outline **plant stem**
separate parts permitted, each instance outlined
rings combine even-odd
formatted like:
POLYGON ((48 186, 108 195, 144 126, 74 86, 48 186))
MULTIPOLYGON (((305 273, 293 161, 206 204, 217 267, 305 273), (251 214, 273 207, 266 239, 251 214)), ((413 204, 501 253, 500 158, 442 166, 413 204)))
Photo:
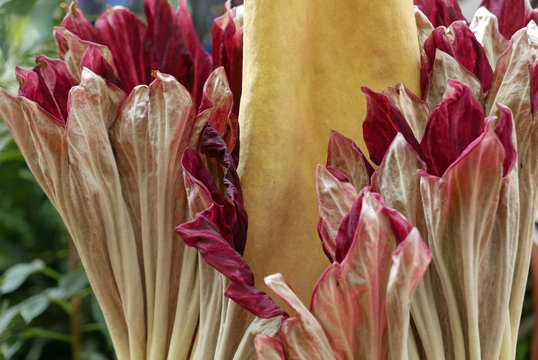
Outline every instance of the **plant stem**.
MULTIPOLYGON (((73 310, 70 315, 70 330, 72 338, 71 347, 73 360, 77 359, 79 357, 81 350, 81 340, 80 319, 81 297, 79 294, 74 294, 70 299, 71 304, 73 310)), ((78 254, 73 243, 70 238, 68 242, 69 250, 69 270, 72 271, 76 270, 78 267, 80 262, 78 254)))

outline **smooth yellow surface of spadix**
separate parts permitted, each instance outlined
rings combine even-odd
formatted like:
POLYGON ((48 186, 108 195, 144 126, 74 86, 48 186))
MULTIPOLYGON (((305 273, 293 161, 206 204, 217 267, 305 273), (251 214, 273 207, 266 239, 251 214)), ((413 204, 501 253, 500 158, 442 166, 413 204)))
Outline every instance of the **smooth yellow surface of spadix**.
POLYGON ((256 284, 264 290, 263 277, 276 272, 281 272, 303 301, 308 304, 316 281, 329 264, 323 252, 317 232, 317 205, 315 185, 315 171, 317 163, 325 163, 330 129, 334 129, 355 141, 366 155, 361 126, 366 113, 366 101, 360 90, 360 86, 368 86, 377 92, 403 81, 414 93, 419 93, 419 50, 412 0, 245 0, 243 92, 240 113, 241 139, 241 157, 239 168, 249 220, 248 238, 245 256, 256 277, 256 284))

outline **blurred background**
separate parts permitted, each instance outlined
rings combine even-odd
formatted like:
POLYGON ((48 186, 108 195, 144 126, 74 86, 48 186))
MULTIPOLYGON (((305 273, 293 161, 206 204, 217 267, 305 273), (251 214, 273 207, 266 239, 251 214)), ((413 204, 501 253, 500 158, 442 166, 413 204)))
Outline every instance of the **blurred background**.
MULTIPOLYGON (((9 134, 4 123, 0 120, 0 359, 58 359, 100 360, 115 359, 103 318, 71 242, 58 214, 50 204, 26 166, 25 162, 9 134)), ((18 87, 14 72, 15 66, 33 68, 35 54, 44 54, 50 57, 57 57, 55 44, 52 35, 52 27, 60 24, 65 12, 60 6, 62 0, 0 0, 0 86, 15 95, 18 87)), ((224 12, 224 0, 188 0, 197 33, 205 47, 210 52, 211 42, 211 26, 213 19, 224 12)), ((83 10, 90 20, 94 20, 107 6, 122 5, 128 7, 143 17, 142 0, 79 0, 79 8, 83 10)), ((528 289, 519 338, 517 360, 529 359, 532 331, 534 327, 530 294, 528 289)), ((460 5, 466 17, 470 20, 480 0, 459 0, 460 5)), ((172 4, 177 7, 177 1, 173 0, 172 4)))

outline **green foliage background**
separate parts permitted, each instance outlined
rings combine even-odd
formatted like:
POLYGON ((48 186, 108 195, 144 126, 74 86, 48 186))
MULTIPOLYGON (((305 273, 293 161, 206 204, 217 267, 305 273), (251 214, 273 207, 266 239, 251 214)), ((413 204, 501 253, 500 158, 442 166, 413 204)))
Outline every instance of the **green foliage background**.
MULTIPOLYGON (((19 151, 10 136, 4 123, 0 121, 0 359, 71 359, 92 360, 113 359, 114 357, 103 318, 61 219, 46 197, 28 169, 19 151)), ((35 54, 43 54, 56 58, 56 49, 52 35, 52 27, 60 23, 65 12, 59 6, 62 0, 0 0, 0 86, 15 95, 18 87, 14 72, 15 66, 33 68, 35 54)), ((529 288, 526 296, 518 346, 517 360, 528 359, 533 327, 532 306, 529 288)))

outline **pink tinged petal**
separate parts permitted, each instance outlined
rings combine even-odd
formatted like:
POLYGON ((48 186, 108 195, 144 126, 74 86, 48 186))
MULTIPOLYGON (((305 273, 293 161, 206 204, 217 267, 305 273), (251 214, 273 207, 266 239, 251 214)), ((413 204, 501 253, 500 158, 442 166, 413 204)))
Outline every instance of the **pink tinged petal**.
MULTIPOLYGON (((67 169, 67 147, 65 139, 66 125, 54 118, 35 102, 24 97, 15 97, 0 88, 0 113, 12 136, 23 155, 32 173, 49 198, 55 206, 59 202, 57 195, 65 190, 57 179, 63 178, 67 169)), ((22 70, 33 77, 37 77, 36 73, 30 71, 22 70)))
POLYGON ((533 16, 533 11, 528 0, 512 0, 508 1, 504 0, 482 0, 479 6, 484 6, 496 16, 498 20, 500 33, 507 39, 510 39, 516 31, 526 26, 533 16))
POLYGON ((231 84, 232 91, 234 95, 234 107, 233 111, 235 115, 239 113, 240 100, 242 92, 242 79, 243 57, 243 26, 236 31, 233 39, 232 52, 231 75, 230 75, 232 79, 231 84))
POLYGON ((255 337, 254 344, 256 350, 257 360, 285 360, 284 348, 280 341, 272 337, 260 334, 255 337))
MULTIPOLYGON (((520 124, 525 124, 532 115, 531 105, 526 97, 522 99, 520 95, 525 93, 530 94, 530 101, 535 95, 534 87, 536 87, 534 79, 536 77, 533 64, 537 60, 536 51, 538 47, 538 28, 533 21, 525 28, 520 30, 514 35, 510 44, 503 54, 499 57, 495 71, 491 89, 486 100, 485 108, 488 115, 496 115, 496 110, 495 104, 500 103, 509 107, 513 111, 516 128, 518 130, 520 124), (522 121, 518 120, 520 112, 522 121)), ((522 135, 528 131, 521 132, 517 130, 518 137, 518 141, 523 139, 522 135)))
POLYGON ((327 360, 336 359, 326 335, 318 321, 299 299, 287 283, 281 274, 274 274, 269 276, 265 277, 265 283, 283 300, 296 312, 294 316, 283 321, 281 329, 281 342, 284 347, 286 359, 296 359, 327 360))
POLYGON ((149 51, 149 65, 151 70, 156 70, 173 75, 194 96, 196 105, 200 103, 203 85, 212 68, 211 58, 202 48, 192 26, 192 20, 186 8, 186 1, 181 0, 177 14, 167 0, 149 0, 143 3, 148 25, 144 41, 145 49, 149 51))
MULTIPOLYGON (((453 57, 468 70, 474 74, 480 81, 482 85, 482 90, 484 93, 488 91, 491 85, 492 77, 493 72, 483 48, 465 22, 459 21, 451 24, 449 28, 439 27, 434 30, 424 44, 424 49, 428 60, 427 67, 428 73, 431 73, 437 49, 445 52, 453 57)), ((426 95, 426 90, 423 83, 423 95, 426 95)))
MULTIPOLYGON (((483 263, 490 250, 489 245, 492 234, 495 216, 498 206, 502 180, 504 148, 489 123, 485 123, 483 133, 470 145, 457 161, 448 168, 442 178, 436 177, 421 171, 421 194, 424 206, 425 221, 427 225, 428 244, 434 256, 431 270, 439 280, 432 291, 438 305, 436 312, 444 335, 445 353, 454 354, 453 358, 480 357, 480 337, 488 334, 480 334, 479 323, 497 315, 500 320, 506 321, 506 314, 494 314, 479 307, 479 290, 482 285, 480 278, 483 263)), ((421 341, 428 342, 429 335, 425 334, 421 341)), ((503 331, 503 325, 496 328, 503 331)))
POLYGON ((113 57, 109 49, 105 46, 89 41, 83 40, 65 28, 59 27, 54 28, 54 34, 59 52, 60 56, 65 62, 71 74, 79 81, 83 65, 81 63, 86 51, 90 48, 97 49, 103 60, 98 59, 97 54, 91 56, 96 59, 93 61, 86 60, 84 66, 90 68, 93 72, 98 73, 94 70, 101 70, 100 74, 110 73, 110 69, 103 73, 104 69, 112 68, 112 72, 115 78, 118 78, 117 70, 115 68, 113 57), (99 66, 91 64, 95 61, 99 64, 102 61, 107 63, 99 66))
POLYGON ((377 93, 366 87, 362 87, 361 90, 367 99, 367 113, 363 125, 364 138, 372 161, 376 166, 380 164, 390 144, 398 132, 401 132, 414 149, 422 156, 422 151, 410 127, 400 111, 390 100, 387 96, 381 93, 377 93))
POLYGON ((425 129, 428 117, 430 112, 427 104, 419 97, 410 91, 404 84, 400 83, 393 87, 386 88, 383 92, 398 109, 399 109, 409 125, 416 139, 420 142, 424 134, 425 129))
POLYGON ((507 176, 511 172, 515 165, 517 161, 517 152, 514 145, 513 138, 513 122, 512 113, 509 108, 500 104, 496 104, 500 114, 498 123, 495 129, 495 133, 499 139, 502 144, 504 149, 503 168, 503 177, 507 176))
POLYGON ((243 29, 237 29, 234 21, 235 13, 235 9, 229 10, 228 8, 223 16, 217 17, 214 21, 212 31, 212 45, 213 67, 223 66, 226 72, 232 90, 234 94, 234 114, 238 114, 240 95, 241 95, 242 61, 243 29))
POLYGON ((469 87, 456 81, 448 80, 448 87, 442 103, 436 106, 430 116, 421 145, 426 158, 427 168, 429 173, 436 176, 442 176, 446 169, 458 159, 468 146, 472 142, 483 132, 484 114, 483 108, 474 98, 469 87))
POLYGON ((77 1, 75 0, 70 5, 66 15, 62 21, 60 26, 68 30, 76 35, 82 39, 93 42, 97 42, 98 38, 95 31, 93 27, 82 12, 77 9, 77 1))
POLYGON ((179 225, 175 230, 183 239, 188 246, 195 247, 206 262, 224 275, 231 282, 224 294, 257 316, 267 318, 286 314, 283 310, 277 307, 266 294, 254 287, 254 277, 250 269, 240 254, 234 247, 233 230, 232 226, 234 221, 225 211, 226 206, 217 202, 226 201, 218 191, 207 169, 196 152, 191 148, 187 148, 184 153, 182 161, 185 177, 190 177, 192 181, 204 184, 207 190, 207 195, 211 200, 211 205, 203 211, 197 214, 192 221, 179 225))
MULTIPOLYGON (((124 311, 118 291, 118 283, 109 261, 109 254, 119 254, 119 252, 110 252, 105 241, 113 215, 104 222, 95 221, 101 212, 92 212, 97 206, 99 193, 86 197, 72 188, 80 182, 84 185, 85 177, 74 179, 70 161, 81 152, 70 152, 72 146, 67 136, 67 130, 64 124, 55 121, 35 103, 23 97, 13 97, 0 89, 0 112, 25 158, 30 169, 53 204, 59 211, 76 245, 89 277, 90 281, 105 315, 116 353, 120 356, 129 357, 128 334, 124 311), (88 207, 88 201, 93 205, 88 207)), ((102 96, 89 96, 90 102, 104 98, 103 107, 97 106, 90 112, 93 120, 98 119, 99 126, 93 126, 93 131, 100 127, 103 112, 108 116, 114 116, 118 103, 118 99, 114 99, 111 104, 106 94, 102 96)), ((104 90, 101 83, 94 83, 88 78, 85 82, 97 92, 104 90)), ((131 278, 137 278, 134 271, 131 278)), ((82 152, 87 155, 89 151, 82 152)))
POLYGON ((194 280, 196 271, 189 272, 192 258, 197 259, 195 251, 187 252, 184 244, 178 241, 173 230, 174 226, 187 220, 186 207, 186 198, 180 163, 180 158, 189 142, 194 124, 194 107, 190 94, 171 76, 155 73, 156 79, 148 86, 137 86, 122 104, 117 118, 111 128, 109 133, 122 183, 123 195, 132 219, 136 242, 142 258, 146 299, 147 354, 148 358, 157 358, 175 343, 179 343, 188 349, 198 320, 198 300, 192 293, 198 284, 194 280), (181 321, 181 332, 172 334, 175 325, 177 321, 181 321), (182 311, 174 311, 180 304, 184 306, 182 311))
POLYGON ((205 51, 200 42, 194 28, 192 18, 188 10, 187 0, 178 0, 178 9, 175 15, 179 26, 185 38, 194 63, 194 81, 193 88, 191 92, 195 100, 196 104, 200 104, 204 84, 213 69, 212 56, 205 51))
POLYGON ((70 93, 70 114, 67 134, 70 186, 69 195, 65 202, 71 210, 63 213, 83 261, 100 303, 106 303, 111 298, 119 303, 113 308, 106 306, 105 316, 110 316, 110 324, 115 327, 123 323, 125 329, 115 329, 116 334, 112 337, 128 338, 130 358, 137 358, 137 354, 145 354, 146 342, 145 310, 143 301, 144 291, 142 283, 142 277, 131 218, 124 200, 120 177, 109 136, 110 127, 117 117, 120 105, 124 98, 124 93, 87 69, 83 69, 80 85, 73 88, 70 93), (113 274, 107 273, 109 266, 113 274), (122 317, 121 323, 115 317, 122 317))
POLYGON ((80 60, 80 67, 83 68, 85 67, 89 69, 93 72, 102 77, 108 81, 118 86, 120 85, 118 78, 118 74, 116 68, 104 58, 97 46, 90 45, 80 60))
POLYGON ((455 21, 461 20, 465 20, 460 8, 456 0, 414 0, 414 5, 418 7, 428 18, 430 20, 434 27, 443 26, 448 26, 455 21))
POLYGON ((497 17, 490 12, 484 7, 480 7, 475 13, 470 26, 471 32, 472 30, 477 39, 483 47, 491 67, 494 69, 499 56, 505 51, 508 46, 509 41, 500 34, 498 27, 498 22, 497 17))
POLYGON ((365 192, 367 188, 360 191, 351 208, 342 220, 338 229, 337 235, 335 239, 336 247, 334 257, 334 261, 341 263, 346 256, 355 238, 358 224, 360 219, 360 215, 362 210, 363 198, 365 192))
POLYGON ((230 89, 224 68, 220 67, 212 71, 205 84, 202 99, 197 117, 198 121, 209 124, 217 130, 219 134, 225 141, 228 149, 233 154, 235 163, 238 164, 239 158, 239 126, 237 117, 232 113, 233 101, 233 95, 230 89))
POLYGON ((66 123, 68 115, 68 95, 71 88, 78 83, 69 72, 65 63, 60 60, 50 59, 42 55, 36 57, 36 66, 31 72, 18 68, 16 71, 18 79, 21 85, 19 89, 19 96, 24 96, 31 100, 36 102, 55 119, 58 123, 66 123))
POLYGON ((423 170, 426 166, 417 156, 412 148, 399 133, 391 144, 383 161, 373 174, 372 179, 372 190, 380 194, 388 206, 395 209, 408 219, 408 221, 418 228, 420 232, 426 234, 422 211, 422 201, 420 197, 420 177, 417 173, 417 170, 423 170))
POLYGON ((266 294, 254 287, 254 278, 250 269, 242 257, 229 243, 224 237, 223 232, 230 232, 225 223, 224 215, 220 207, 214 203, 207 209, 198 215, 190 222, 181 225, 176 228, 176 232, 180 235, 188 246, 195 247, 206 262, 224 275, 231 282, 224 294, 258 317, 267 318, 285 314, 283 310, 277 307, 266 294))
POLYGON ((215 129, 208 125, 202 133, 200 151, 211 159, 215 159, 225 170, 223 180, 226 193, 233 203, 233 206, 227 206, 229 202, 224 202, 224 210, 232 231, 233 241, 232 246, 242 255, 246 244, 247 226, 247 214, 243 204, 242 191, 234 160, 232 156, 227 149, 226 144, 215 129))
POLYGON ((365 192, 361 199, 362 207, 353 242, 344 260, 340 263, 333 263, 319 280, 313 294, 311 310, 323 328, 336 357, 346 359, 352 358, 369 359, 402 359, 406 353, 408 318, 411 299, 417 284, 429 262, 431 257, 418 232, 396 211, 385 206, 379 194, 365 192), (387 314, 395 320, 394 324, 388 325, 387 314), (397 298, 398 294, 405 295, 401 300, 397 298))
POLYGON ((538 158, 538 154, 535 150, 538 142, 538 121, 533 114, 533 105, 532 101, 534 81, 530 79, 535 76, 533 64, 536 60, 536 56, 538 28, 534 22, 530 22, 527 27, 518 31, 513 35, 510 45, 498 60, 493 83, 485 105, 486 111, 490 116, 498 115, 499 111, 495 104, 502 104, 508 107, 512 111, 515 127, 516 147, 518 154, 517 165, 520 209, 519 224, 519 237, 510 303, 510 326, 512 330, 511 344, 515 348, 517 341, 517 330, 519 326, 532 245, 532 240, 534 229, 534 219, 538 197, 538 158))
POLYGON ((373 172, 373 168, 356 144, 351 140, 334 130, 330 130, 330 135, 328 148, 327 167, 336 170, 345 174, 357 191, 361 189, 365 186, 369 185, 369 179, 373 172))
POLYGON ((133 13, 125 8, 115 7, 100 16, 95 23, 95 31, 99 40, 98 42, 108 47, 113 55, 115 65, 117 69, 122 89, 128 93, 137 85, 142 84, 148 84, 152 81, 151 74, 151 70, 159 69, 163 72, 171 74, 170 69, 150 68, 147 59, 146 50, 144 44, 144 35, 146 31, 146 24, 133 13))
POLYGON ((426 97, 426 101, 430 109, 433 109, 437 104, 441 103, 447 87, 447 79, 455 80, 465 84, 470 88, 476 100, 482 104, 484 97, 481 84, 477 77, 463 66, 451 56, 438 49, 436 51, 434 64, 429 77, 429 89, 426 97))
POLYGON ((331 262, 334 261, 336 248, 336 238, 340 224, 345 216, 351 208, 355 199, 358 195, 357 190, 349 183, 345 182, 341 182, 336 178, 323 165, 318 165, 316 173, 316 186, 318 201, 319 220, 318 223, 318 233, 322 242, 323 248, 325 253, 331 262))
POLYGON ((391 359, 402 358, 406 358, 410 311, 411 306, 415 292, 427 269, 432 259, 432 253, 423 241, 417 229, 413 228, 405 239, 391 255, 393 266, 391 267, 387 285, 386 304, 386 308, 389 338, 389 343, 391 354, 391 359))

